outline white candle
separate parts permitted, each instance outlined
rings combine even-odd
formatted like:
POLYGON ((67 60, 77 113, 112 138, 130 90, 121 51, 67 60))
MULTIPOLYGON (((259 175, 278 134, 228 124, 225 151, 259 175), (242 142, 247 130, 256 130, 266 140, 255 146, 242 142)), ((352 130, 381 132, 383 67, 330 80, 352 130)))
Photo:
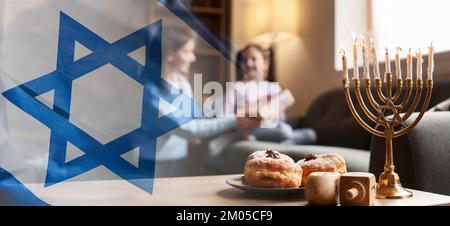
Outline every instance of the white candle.
POLYGON ((385 51, 386 49, 385 58, 385 72, 387 73, 391 73, 390 61, 389 52, 388 54, 388 49, 386 46, 385 51))
POLYGON ((412 79, 412 60, 411 49, 409 49, 409 51, 407 55, 407 77, 405 78, 409 79, 412 79))
POLYGON ((348 76, 347 61, 345 51, 341 43, 341 50, 340 50, 342 57, 342 63, 343 67, 342 72, 342 76, 343 80, 348 80, 348 76))
POLYGON ((385 72, 383 81, 386 82, 387 73, 391 73, 390 61, 389 52, 388 54, 388 49, 386 46, 385 51, 385 72))
POLYGON ((367 45, 366 47, 364 36, 363 38, 362 34, 360 35, 362 48, 363 65, 363 69, 364 79, 370 79, 370 73, 369 62, 367 52, 367 45))
POLYGON ((428 48, 428 80, 433 80, 434 63, 434 51, 433 44, 431 41, 431 45, 428 48))
POLYGON ((396 53, 395 55, 395 59, 396 73, 397 79, 402 79, 401 72, 401 63, 399 53, 399 49, 401 52, 401 48, 397 47, 396 53))
POLYGON ((353 58, 354 64, 353 75, 353 79, 359 79, 359 71, 357 59, 357 40, 354 33, 352 33, 353 38, 353 42, 352 46, 353 50, 353 58))
POLYGON ((371 44, 372 54, 372 56, 374 71, 374 78, 376 79, 380 79, 379 67, 377 59, 376 51, 374 42, 372 38, 370 40, 371 44))
POLYGON ((418 52, 416 52, 416 58, 417 74, 417 80, 422 80, 422 65, 423 61, 421 51, 420 53, 420 48, 418 52))

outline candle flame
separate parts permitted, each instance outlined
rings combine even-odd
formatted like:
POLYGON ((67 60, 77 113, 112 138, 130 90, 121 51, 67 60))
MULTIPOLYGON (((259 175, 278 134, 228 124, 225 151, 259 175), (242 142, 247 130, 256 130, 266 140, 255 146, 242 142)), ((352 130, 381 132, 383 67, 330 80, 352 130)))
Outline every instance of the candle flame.
POLYGON ((363 35, 361 34, 360 33, 360 38, 363 45, 365 44, 365 39, 363 35))
POLYGON ((345 56, 345 52, 343 43, 341 41, 340 46, 340 54, 344 57, 345 56))
POLYGON ((396 48, 397 52, 400 51, 402 52, 403 51, 401 47, 398 47, 396 48))
POLYGON ((409 54, 411 54, 411 48, 409 48, 409 54))
POLYGON ((434 55, 435 52, 433 44, 433 41, 431 41, 431 43, 429 47, 430 51, 429 55, 430 53, 430 55, 434 55))
POLYGON ((418 51, 415 52, 417 60, 418 59, 422 57, 422 55, 419 47, 418 51))
POLYGON ((389 54, 388 51, 388 47, 385 47, 385 54, 388 55, 389 54))
POLYGON ((356 41, 356 36, 353 30, 352 32, 352 37, 354 41, 355 43, 356 41))

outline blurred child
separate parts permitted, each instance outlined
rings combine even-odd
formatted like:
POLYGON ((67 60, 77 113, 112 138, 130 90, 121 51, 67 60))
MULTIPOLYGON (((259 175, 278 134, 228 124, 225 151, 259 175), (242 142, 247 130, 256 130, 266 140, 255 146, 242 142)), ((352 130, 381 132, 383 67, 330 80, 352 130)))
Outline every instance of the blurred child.
POLYGON ((304 144, 313 143, 317 140, 314 130, 308 128, 300 129, 294 129, 284 121, 286 117, 284 110, 293 103, 293 98, 290 93, 280 87, 278 83, 271 82, 264 80, 265 75, 268 70, 269 66, 268 60, 265 55, 264 49, 260 45, 250 44, 238 52, 236 61, 237 69, 237 81, 231 89, 227 91, 225 104, 223 114, 228 115, 236 115, 239 117, 249 116, 258 117, 262 117, 261 109, 274 99, 279 108, 275 109, 277 115, 272 114, 269 120, 272 125, 267 128, 260 128, 251 130, 246 135, 248 139, 278 142, 290 144, 304 144))

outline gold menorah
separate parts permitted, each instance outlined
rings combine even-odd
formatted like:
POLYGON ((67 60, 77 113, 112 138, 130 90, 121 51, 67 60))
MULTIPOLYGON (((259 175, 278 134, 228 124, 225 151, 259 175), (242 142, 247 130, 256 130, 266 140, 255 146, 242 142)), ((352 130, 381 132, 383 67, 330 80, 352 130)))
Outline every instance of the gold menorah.
MULTIPOLYGON (((428 71, 429 72, 428 79, 426 83, 426 93, 425 100, 420 108, 420 112, 413 122, 405 127, 395 131, 401 123, 408 119, 418 107, 423 91, 423 81, 421 77, 421 70, 418 65, 417 79, 414 87, 413 77, 402 78, 400 70, 400 64, 396 62, 397 72, 397 84, 395 92, 393 94, 393 77, 387 65, 384 82, 378 77, 374 78, 377 100, 372 92, 372 81, 370 77, 369 67, 365 68, 364 75, 365 93, 370 104, 370 107, 365 104, 361 91, 361 86, 359 76, 355 75, 352 82, 344 75, 343 84, 346 100, 351 112, 359 124, 365 129, 376 136, 385 138, 386 142, 386 147, 384 171, 379 177, 376 193, 377 199, 398 199, 412 197, 412 193, 404 189, 401 184, 398 174, 394 172, 395 169, 393 157, 393 145, 392 140, 405 134, 412 130, 420 121, 428 107, 430 100, 433 86, 432 73, 432 64, 428 71), (371 126, 361 117, 356 109, 351 96, 350 83, 352 83, 357 102, 368 119, 373 122, 376 126, 371 126), (410 101, 415 89, 415 95, 413 101, 410 101), (383 93, 383 83, 386 83, 385 89, 383 93), (388 117, 386 113, 392 113, 388 117), (409 109, 405 109, 409 105, 409 109)), ((343 52, 343 63, 346 69, 345 51, 343 52)), ((375 76, 377 72, 376 60, 374 66, 375 76)), ((412 68, 408 64, 409 73, 412 73, 412 68)), ((418 63, 422 64, 421 57, 418 63)), ((410 57, 409 64, 412 64, 410 57)), ((343 73, 348 73, 344 70, 343 73)), ((355 61, 357 59, 355 54, 355 61)), ((376 59, 376 53, 374 57, 376 59)))

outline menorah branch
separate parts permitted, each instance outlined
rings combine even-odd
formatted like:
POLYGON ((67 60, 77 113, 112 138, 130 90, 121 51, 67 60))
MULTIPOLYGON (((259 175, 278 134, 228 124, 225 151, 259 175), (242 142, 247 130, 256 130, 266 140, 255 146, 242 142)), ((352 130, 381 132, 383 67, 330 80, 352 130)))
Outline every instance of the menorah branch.
POLYGON ((349 81, 346 79, 343 80, 344 90, 346 92, 344 92, 347 103, 350 110, 352 114, 360 125, 365 129, 374 135, 380 137, 384 137, 384 133, 373 128, 364 122, 364 121, 359 115, 354 106, 353 102, 351 98, 350 92, 350 88, 349 81))
MULTIPOLYGON (((357 98, 358 103, 361 107, 363 111, 368 117, 371 121, 378 124, 378 122, 377 118, 368 108, 364 102, 363 98, 361 94, 360 85, 360 80, 358 79, 354 79, 354 84, 355 94, 357 98)), ((376 107, 375 109, 377 110, 376 107)), ((378 111, 377 112, 378 114, 378 111)))
POLYGON ((406 84, 407 89, 406 94, 404 95, 406 95, 403 99, 400 104, 402 111, 404 107, 408 103, 413 91, 413 83, 412 79, 406 79, 407 86, 406 84))
POLYGON ((397 81, 397 86, 395 94, 393 98, 393 102, 396 103, 401 95, 403 90, 404 90, 403 83, 403 79, 398 78, 397 81))
POLYGON ((404 121, 408 119, 418 106, 420 99, 422 95, 423 87, 423 81, 421 80, 417 80, 416 91, 416 93, 413 101, 410 107, 406 113, 402 117, 402 121, 404 121))
POLYGON ((427 91, 424 104, 423 104, 419 114, 413 122, 406 127, 394 133, 394 138, 400 137, 401 136, 407 133, 411 130, 417 125, 424 115, 428 107, 429 103, 431 99, 432 92, 433 86, 433 82, 432 80, 428 80, 427 83, 427 91))
POLYGON ((382 114, 381 113, 379 110, 379 105, 375 100, 373 96, 371 88, 372 88, 371 84, 371 80, 369 79, 365 79, 365 84, 366 94, 368 98, 370 103, 375 110, 376 110, 378 114, 382 114))
POLYGON ((387 102, 387 98, 386 97, 383 93, 382 90, 382 81, 379 79, 375 79, 376 87, 376 89, 378 96, 383 103, 386 103, 387 102))

